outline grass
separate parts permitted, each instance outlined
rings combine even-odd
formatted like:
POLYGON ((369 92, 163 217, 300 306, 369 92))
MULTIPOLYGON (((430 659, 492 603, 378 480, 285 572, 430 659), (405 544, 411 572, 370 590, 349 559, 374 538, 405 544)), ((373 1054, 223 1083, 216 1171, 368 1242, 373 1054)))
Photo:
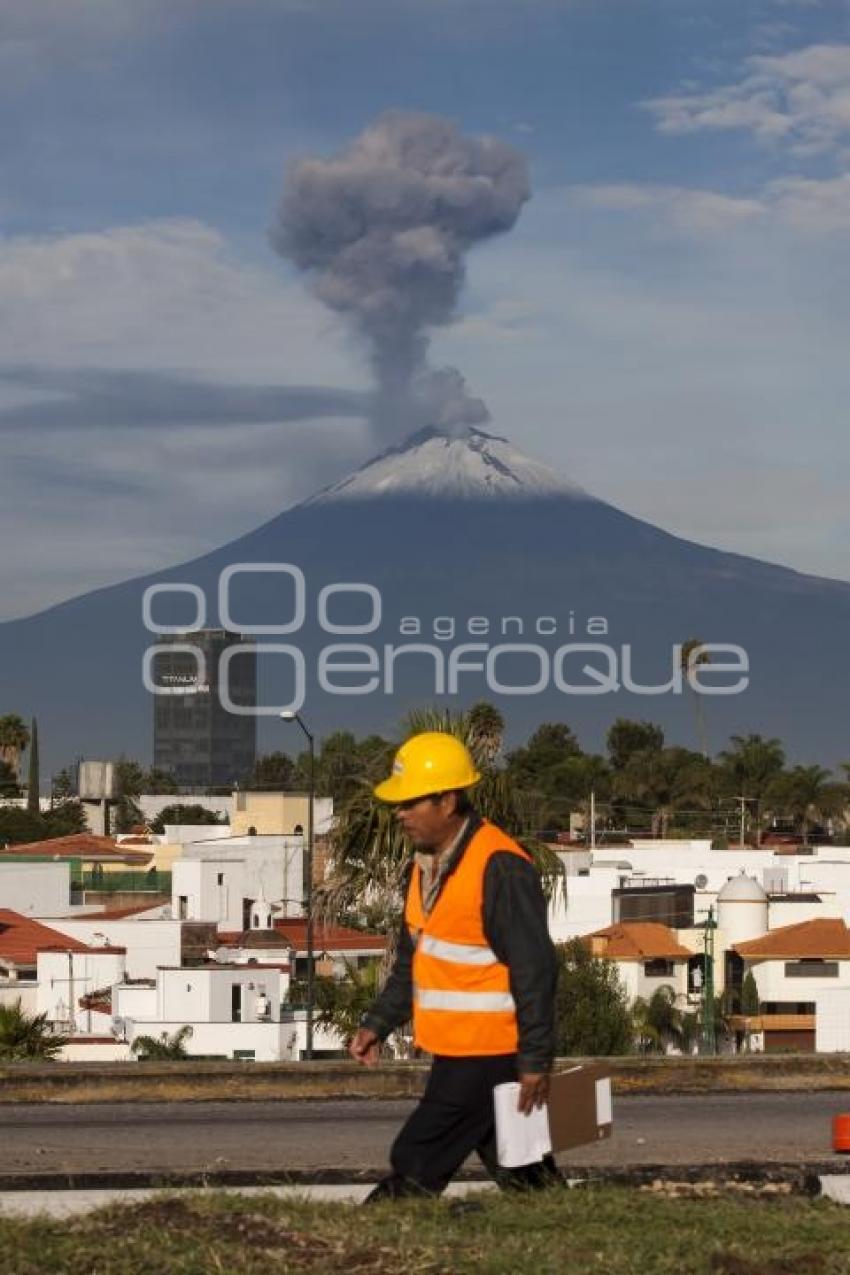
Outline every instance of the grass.
POLYGON ((451 1201, 387 1204, 356 1210, 349 1206, 215 1193, 187 1198, 167 1194, 132 1206, 115 1205, 71 1222, 0 1220, 0 1273, 11 1275, 275 1275, 279 1272, 361 1275, 455 1275, 474 1273, 548 1275, 805 1275, 846 1275, 850 1270, 850 1214, 844 1206, 807 1198, 704 1197, 622 1188, 593 1188, 570 1191, 555 1189, 533 1197, 480 1197, 468 1211, 451 1201))

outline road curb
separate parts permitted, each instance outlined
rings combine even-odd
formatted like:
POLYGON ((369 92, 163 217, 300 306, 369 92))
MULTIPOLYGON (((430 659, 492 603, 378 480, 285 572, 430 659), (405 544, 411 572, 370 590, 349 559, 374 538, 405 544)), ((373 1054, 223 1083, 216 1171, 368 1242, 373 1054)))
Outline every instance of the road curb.
MULTIPOLYGON (((379 1166, 354 1173, 349 1169, 285 1169, 270 1171, 229 1169, 169 1173, 146 1171, 63 1173, 0 1173, 0 1191, 3 1195, 25 1192, 115 1190, 168 1190, 184 1188, 251 1187, 365 1186, 375 1182, 386 1173, 386 1166, 379 1166)), ((588 1185, 610 1185, 638 1187, 675 1183, 684 1184, 713 1183, 720 1185, 760 1186, 785 1184, 795 1193, 811 1196, 821 1194, 821 1178, 846 1179, 850 1188, 850 1161, 837 1157, 823 1161, 783 1163, 744 1161, 725 1164, 652 1164, 621 1168, 590 1168, 586 1165, 559 1164, 565 1178, 588 1185)), ((471 1169, 458 1175, 457 1180, 466 1183, 487 1182, 488 1178, 482 1170, 471 1169)))

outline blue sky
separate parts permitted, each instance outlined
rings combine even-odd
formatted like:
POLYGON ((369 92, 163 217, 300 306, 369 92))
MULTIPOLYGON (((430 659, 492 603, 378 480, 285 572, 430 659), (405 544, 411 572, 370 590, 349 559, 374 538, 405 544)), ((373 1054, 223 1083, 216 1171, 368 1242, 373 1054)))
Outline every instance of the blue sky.
POLYGON ((677 534, 822 574, 850 578, 845 476, 850 458, 846 368, 850 315, 850 6, 841 0, 132 0, 6 0, 0 32, 0 143, 5 181, 0 198, 0 530, 5 546, 1 617, 26 613, 90 587, 189 557, 255 526, 367 458, 376 447, 358 407, 369 382, 368 361, 339 317, 322 308, 267 242, 287 163, 303 154, 332 154, 389 107, 449 116, 464 132, 496 134, 526 152, 534 191, 514 230, 473 251, 456 322, 433 335, 433 359, 457 365, 492 410, 492 427, 596 494, 677 534))

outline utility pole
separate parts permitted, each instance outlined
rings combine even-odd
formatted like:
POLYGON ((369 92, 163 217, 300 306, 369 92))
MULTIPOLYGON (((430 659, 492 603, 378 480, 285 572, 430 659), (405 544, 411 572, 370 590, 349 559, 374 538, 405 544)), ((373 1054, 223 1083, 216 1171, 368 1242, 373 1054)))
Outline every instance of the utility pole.
POLYGON ((740 844, 742 848, 745 840, 746 806, 750 799, 742 795, 736 798, 740 805, 740 844))
POLYGON ((709 908, 707 918, 704 924, 704 974, 702 992, 702 1041, 703 1053, 713 1055, 717 1052, 716 1046, 715 1015, 714 1007, 715 997, 714 963, 715 957, 715 932, 717 928, 713 906, 709 908))

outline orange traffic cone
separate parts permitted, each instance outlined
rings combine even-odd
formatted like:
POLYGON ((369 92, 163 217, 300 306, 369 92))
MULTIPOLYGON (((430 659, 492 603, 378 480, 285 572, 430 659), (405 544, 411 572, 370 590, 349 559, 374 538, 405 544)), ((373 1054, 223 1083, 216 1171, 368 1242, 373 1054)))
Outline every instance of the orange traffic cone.
POLYGON ((850 1113, 836 1114, 832 1120, 833 1151, 840 1153, 850 1153, 850 1113))

